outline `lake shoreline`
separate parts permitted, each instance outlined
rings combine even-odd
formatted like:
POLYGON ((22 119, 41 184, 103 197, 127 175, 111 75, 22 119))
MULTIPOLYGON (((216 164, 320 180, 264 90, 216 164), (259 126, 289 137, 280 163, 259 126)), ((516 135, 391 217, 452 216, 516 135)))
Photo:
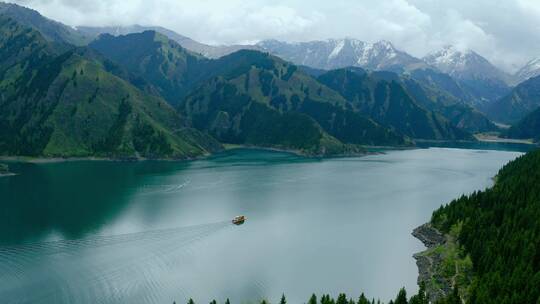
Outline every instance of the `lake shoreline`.
POLYGON ((453 288, 452 281, 440 275, 437 271, 443 263, 442 253, 437 252, 433 249, 445 245, 448 241, 448 237, 432 226, 431 223, 426 223, 414 229, 412 235, 423 243, 428 248, 425 250, 414 254, 413 257, 416 261, 416 264, 418 268, 418 284, 424 283, 426 287, 426 292, 431 302, 434 303, 438 300, 447 296, 452 292, 453 288))
POLYGON ((535 145, 539 145, 536 143, 531 139, 521 139, 503 138, 496 135, 484 134, 475 134, 475 137, 478 141, 492 143, 511 143, 518 144, 535 145))
MULTIPOLYGON (((365 150, 363 151, 349 153, 328 155, 322 154, 314 154, 306 153, 300 150, 251 145, 237 145, 225 144, 224 149, 214 153, 210 153, 195 157, 174 159, 174 158, 127 158, 97 157, 92 156, 84 157, 40 157, 18 156, 0 156, 0 161, 34 163, 39 164, 68 162, 91 161, 129 162, 161 161, 168 162, 181 162, 207 159, 225 151, 230 151, 240 149, 259 150, 286 153, 289 153, 298 156, 308 158, 324 158, 322 159, 349 157, 360 157, 370 155, 382 154, 379 152, 365 150)), ((399 147, 370 147, 371 149, 390 150, 403 150, 399 147)))

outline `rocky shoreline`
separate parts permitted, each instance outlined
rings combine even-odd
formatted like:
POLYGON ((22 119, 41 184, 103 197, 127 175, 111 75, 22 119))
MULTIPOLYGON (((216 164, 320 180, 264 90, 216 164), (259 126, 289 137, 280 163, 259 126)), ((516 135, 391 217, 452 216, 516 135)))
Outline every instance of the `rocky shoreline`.
POLYGON ((428 249, 413 255, 419 270, 418 284, 424 283, 426 287, 426 292, 431 303, 434 303, 438 300, 448 295, 452 292, 453 286, 451 279, 441 276, 437 271, 443 263, 443 258, 442 253, 434 249, 442 245, 446 244, 447 240, 446 236, 440 232, 429 223, 428 223, 414 229, 412 233, 413 236, 421 241, 428 249))

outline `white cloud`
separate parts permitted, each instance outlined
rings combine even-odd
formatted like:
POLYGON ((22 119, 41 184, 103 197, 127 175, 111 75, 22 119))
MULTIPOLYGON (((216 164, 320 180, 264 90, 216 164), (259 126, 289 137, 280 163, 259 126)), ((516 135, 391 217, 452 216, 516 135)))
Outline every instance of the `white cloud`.
POLYGON ((207 43, 222 44, 249 42, 271 38, 293 41, 331 38, 352 37, 368 41, 389 40, 399 47, 417 56, 421 56, 447 44, 473 49, 507 70, 511 70, 534 57, 540 56, 540 0, 495 1, 489 0, 387 0, 383 1, 363 0, 344 0, 338 1, 316 0, 96 0, 10 0, 33 8, 49 17, 71 25, 126 25, 130 24, 159 25, 173 29, 179 33, 207 43))

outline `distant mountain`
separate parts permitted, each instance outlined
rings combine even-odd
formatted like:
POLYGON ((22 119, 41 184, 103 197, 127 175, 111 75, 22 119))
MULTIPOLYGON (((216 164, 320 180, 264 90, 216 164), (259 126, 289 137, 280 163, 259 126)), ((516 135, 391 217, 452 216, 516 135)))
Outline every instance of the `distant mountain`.
POLYGON ((520 83, 537 76, 540 76, 540 57, 534 59, 530 61, 517 72, 516 73, 514 77, 515 77, 515 82, 519 84, 520 83))
POLYGON ((452 46, 448 46, 440 50, 429 54, 423 58, 426 63, 455 78, 462 87, 476 99, 476 106, 482 107, 502 97, 508 93, 510 89, 508 83, 511 77, 493 65, 486 59, 475 52, 471 50, 461 51, 452 46))
POLYGON ((524 118, 516 124, 509 129, 507 133, 507 137, 521 139, 532 139, 537 142, 540 141, 540 107, 538 109, 529 114, 524 118))
POLYGON ((398 75, 390 72, 375 72, 369 73, 359 68, 346 68, 331 71, 318 77, 320 82, 337 91, 351 103, 355 109, 383 125, 388 126, 412 138, 437 140, 448 139, 471 139, 470 134, 454 126, 441 115, 425 109, 416 103, 403 86, 398 75))
POLYGON ((313 68, 330 70, 353 66, 374 70, 379 70, 402 71, 406 69, 421 67, 426 65, 421 60, 395 48, 389 41, 380 41, 373 44, 354 39, 346 39, 331 39, 323 41, 316 41, 293 43, 270 40, 262 41, 256 45, 275 55, 298 65, 305 65, 313 68))
POLYGON ((103 35, 90 46, 145 80, 181 112, 193 126, 210 134, 222 142, 248 144, 300 150, 308 154, 338 154, 357 149, 346 144, 361 144, 398 145, 408 143, 403 137, 354 112, 347 110, 345 100, 337 93, 320 84, 313 78, 298 71, 297 67, 267 54, 256 51, 243 50, 215 60, 207 59, 187 51, 174 41, 156 32, 150 31, 118 37, 103 35), (339 126, 329 122, 333 113, 339 113, 336 119, 348 119, 339 126), (219 100, 218 104, 210 103, 215 99, 219 100))
POLYGON ((540 106, 540 76, 538 76, 521 83, 511 91, 508 95, 493 103, 487 108, 487 114, 493 119, 499 122, 510 124, 515 124, 540 106))
POLYGON ((37 31, 22 25, 13 19, 0 16, 0 92, 0 154, 57 157, 77 157, 90 156, 132 158, 138 157, 153 158, 187 158, 202 155, 219 149, 220 145, 213 139, 196 130, 186 127, 181 117, 162 99, 145 94, 127 81, 115 75, 121 69, 87 48, 74 48, 61 53, 37 31))
POLYGON ((132 73, 143 78, 155 87, 158 91, 160 96, 166 99, 171 105, 175 106, 203 79, 208 78, 205 65, 209 60, 199 55, 190 52, 183 48, 179 44, 165 36, 154 31, 148 31, 141 33, 131 34, 116 37, 108 34, 104 34, 90 44, 89 46, 124 67, 132 73))
POLYGON ((385 145, 402 145, 408 143, 403 137, 353 110, 349 103, 336 92, 318 82, 310 76, 299 71, 297 67, 278 58, 261 52, 244 50, 232 54, 211 62, 213 69, 222 71, 220 75, 211 79, 190 94, 180 106, 180 110, 186 117, 190 117, 194 126, 200 129, 206 129, 217 138, 227 142, 245 143, 278 146, 285 142, 290 146, 304 150, 316 149, 316 151, 332 149, 342 149, 338 144, 385 145))
POLYGON ((402 75, 402 82, 404 86, 417 103, 428 109, 441 114, 456 126, 471 133, 483 132, 500 131, 498 127, 482 113, 472 106, 474 98, 468 93, 451 77, 447 74, 429 68, 427 69, 416 69, 407 74, 402 75))
POLYGON ((147 31, 154 31, 166 36, 179 44, 184 48, 195 53, 200 54, 208 58, 218 58, 243 49, 250 49, 257 50, 261 48, 253 45, 229 45, 217 46, 204 44, 165 28, 157 26, 149 26, 133 25, 131 26, 97 27, 80 26, 76 29, 84 35, 93 39, 97 39, 100 34, 107 34, 117 36, 140 33, 147 31))
POLYGON ((67 43, 78 46, 87 44, 90 40, 90 38, 72 28, 61 23, 47 18, 43 16, 37 11, 15 4, 0 2, 0 14, 13 19, 23 26, 30 27, 40 32, 43 37, 50 42, 67 43))

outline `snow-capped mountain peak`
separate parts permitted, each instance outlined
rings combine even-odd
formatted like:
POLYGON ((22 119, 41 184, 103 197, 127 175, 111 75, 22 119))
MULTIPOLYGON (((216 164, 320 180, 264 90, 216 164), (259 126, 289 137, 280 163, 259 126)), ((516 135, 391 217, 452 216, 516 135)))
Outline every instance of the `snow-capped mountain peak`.
POLYGON ((295 43, 281 42, 274 40, 261 41, 258 46, 272 53, 296 64, 305 65, 317 68, 326 69, 332 69, 353 66, 357 66, 374 70, 385 69, 391 69, 395 70, 404 69, 407 65, 418 63, 423 64, 422 61, 404 52, 397 50, 391 42, 382 40, 374 43, 370 43, 351 38, 345 38, 341 39, 330 39, 322 41, 315 41, 295 43))
POLYGON ((508 76, 492 64, 485 58, 474 51, 469 49, 461 50, 453 46, 447 45, 440 50, 429 54, 423 58, 426 63, 433 66, 446 73, 459 79, 475 79, 479 78, 484 79, 496 79, 507 82, 508 76))
POLYGON ((539 57, 530 61, 515 74, 516 82, 520 83, 529 79, 540 75, 540 57, 539 57))

